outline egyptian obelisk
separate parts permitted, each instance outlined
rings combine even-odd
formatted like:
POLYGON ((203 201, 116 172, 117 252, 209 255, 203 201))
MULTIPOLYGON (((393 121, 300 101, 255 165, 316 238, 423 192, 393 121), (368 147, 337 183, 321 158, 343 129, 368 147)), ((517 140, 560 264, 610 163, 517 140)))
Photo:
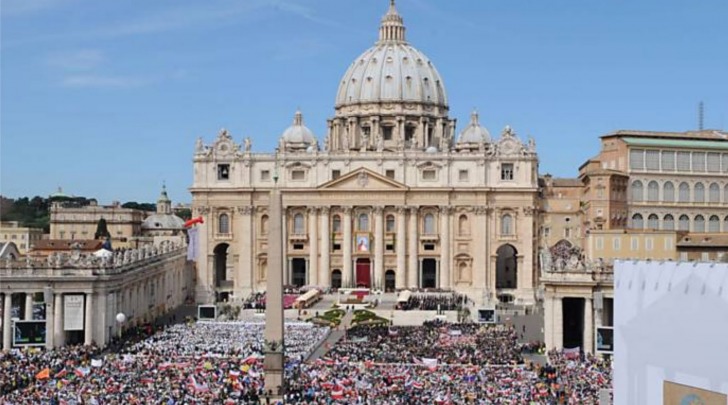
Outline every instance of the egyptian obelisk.
POLYGON ((269 203, 268 267, 266 296, 265 325, 264 340, 265 338, 264 351, 265 391, 271 399, 282 399, 285 388, 283 384, 284 360, 283 266, 283 245, 282 228, 284 221, 282 207, 282 196, 278 187, 277 156, 276 152, 276 168, 274 174, 274 186, 270 193, 269 203))

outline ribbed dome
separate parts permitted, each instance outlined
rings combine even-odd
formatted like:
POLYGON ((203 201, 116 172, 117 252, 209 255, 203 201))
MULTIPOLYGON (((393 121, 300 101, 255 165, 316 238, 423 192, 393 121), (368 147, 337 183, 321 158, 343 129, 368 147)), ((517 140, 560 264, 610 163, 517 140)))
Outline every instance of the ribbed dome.
POLYGON ((281 137, 284 142, 288 144, 297 144, 316 145, 316 138, 312 131, 304 125, 301 111, 297 110, 294 116, 293 124, 284 131, 281 137))
POLYGON ((424 103, 447 106, 447 100, 444 85, 441 77, 432 63, 424 54, 406 42, 404 25, 392 2, 389 10, 382 19, 380 30, 379 41, 355 60, 344 75, 339 86, 336 101, 336 107, 350 104, 400 101, 424 103))
POLYGON ((142 229, 148 229, 152 230, 156 229, 163 230, 179 230, 184 229, 184 225, 185 221, 181 218, 173 214, 162 214, 156 213, 151 215, 144 220, 142 224, 142 229))
POLYGON ((490 135, 487 129, 481 126, 479 122, 479 117, 477 111, 473 111, 471 114, 471 120, 469 124, 464 128, 459 137, 459 143, 490 143, 491 141, 490 135))

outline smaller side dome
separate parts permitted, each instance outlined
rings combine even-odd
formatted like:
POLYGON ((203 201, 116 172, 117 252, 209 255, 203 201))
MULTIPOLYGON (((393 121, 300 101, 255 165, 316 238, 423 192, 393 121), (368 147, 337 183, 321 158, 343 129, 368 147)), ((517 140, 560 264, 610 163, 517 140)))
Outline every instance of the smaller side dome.
POLYGON ((471 114, 471 119, 469 124, 463 130, 460 135, 459 139, 459 143, 490 143, 491 139, 490 134, 487 129, 480 125, 479 120, 479 115, 475 109, 471 114))
POLYGON ((309 147, 317 144, 316 138, 312 131, 303 124, 303 119, 301 111, 297 110, 294 116, 293 124, 284 131, 281 137, 281 143, 285 145, 286 149, 301 149, 305 150, 309 147))

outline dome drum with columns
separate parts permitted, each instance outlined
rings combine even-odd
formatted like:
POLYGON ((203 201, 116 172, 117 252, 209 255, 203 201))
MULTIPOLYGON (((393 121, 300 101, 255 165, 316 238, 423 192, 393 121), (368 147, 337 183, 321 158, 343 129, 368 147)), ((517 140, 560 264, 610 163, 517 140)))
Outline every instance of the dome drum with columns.
POLYGON ((538 159, 533 142, 524 144, 509 126, 495 140, 473 111, 469 123, 457 134, 455 120, 450 117, 444 82, 430 60, 406 41, 403 21, 392 2, 380 25, 378 42, 354 61, 341 79, 327 133, 319 139, 304 125, 303 114, 297 110, 292 124, 281 133, 276 152, 253 152, 249 137, 240 145, 223 129, 210 146, 199 140, 195 146, 192 215, 205 218, 200 230, 197 298, 198 302, 243 298, 266 287, 268 234, 268 197, 275 180, 282 191, 286 220, 284 227, 284 280, 288 284, 339 288, 362 285, 383 290, 411 288, 439 288, 467 293, 476 302, 491 305, 500 297, 511 297, 523 305, 534 302, 534 263, 538 159))

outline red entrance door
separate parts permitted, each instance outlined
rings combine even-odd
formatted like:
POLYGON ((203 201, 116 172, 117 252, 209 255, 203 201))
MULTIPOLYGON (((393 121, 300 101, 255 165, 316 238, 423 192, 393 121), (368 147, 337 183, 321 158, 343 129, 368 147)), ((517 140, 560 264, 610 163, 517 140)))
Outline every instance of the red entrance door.
POLYGON ((371 264, 370 259, 358 259, 356 263, 356 286, 360 287, 371 288, 371 278, 370 274, 371 264))

